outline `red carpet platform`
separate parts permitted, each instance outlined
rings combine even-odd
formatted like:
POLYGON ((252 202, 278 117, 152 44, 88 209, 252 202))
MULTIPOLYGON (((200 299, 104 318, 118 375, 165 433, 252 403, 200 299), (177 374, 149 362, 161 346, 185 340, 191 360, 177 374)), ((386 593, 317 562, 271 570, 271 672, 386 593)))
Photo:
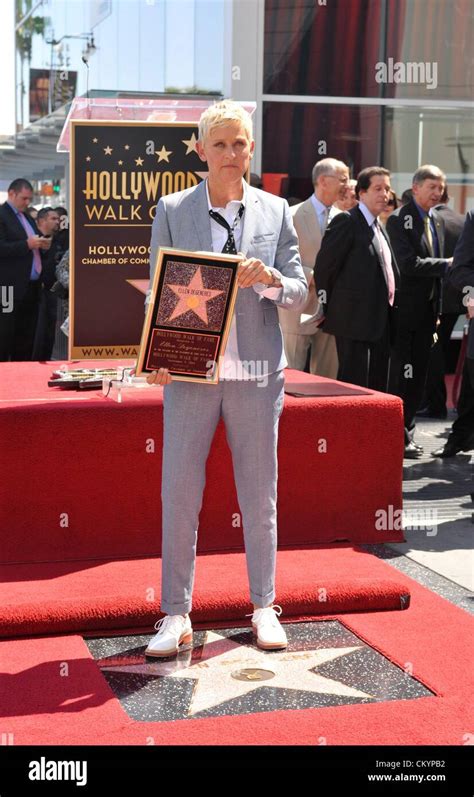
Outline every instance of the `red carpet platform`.
MULTIPOLYGON (((15 745, 98 745, 289 745, 310 745, 316 749, 322 738, 329 745, 466 745, 471 739, 474 686, 472 664, 472 619, 469 614, 398 572, 395 578, 412 598, 409 610, 392 612, 378 611, 338 616, 341 623, 403 670, 407 670, 434 692, 433 696, 382 702, 225 716, 164 722, 138 722, 129 717, 110 688, 80 636, 53 636, 0 642, 2 662, 0 689, 5 731, 12 735, 15 745), (66 662, 69 677, 60 677, 66 662)), ((374 557, 361 555, 378 578, 383 572, 388 579, 394 576, 392 568, 374 557)), ((337 558, 338 552, 332 550, 332 558, 337 558)))
MULTIPOLYGON (((161 559, 138 559, 91 563, 87 562, 0 566, 0 636, 23 636, 77 631, 90 632, 145 628, 149 632, 160 615, 161 559)), ((347 545, 334 545, 330 547, 280 551, 277 560, 277 599, 285 608, 285 619, 332 615, 342 612, 402 610, 409 606, 409 593, 398 573, 373 556, 347 545)), ((241 623, 246 613, 251 612, 244 553, 202 554, 197 558, 196 577, 193 601, 193 624, 241 623)))
MULTIPOLYGON (((1 561, 7 563, 61 562, 77 560, 148 557, 160 555, 160 489, 162 433, 162 389, 143 391, 119 404, 103 397, 101 392, 66 392, 46 386, 55 363, 1 363, 0 368, 0 466, 3 477, 0 489, 1 561)), ((401 487, 403 446, 401 401, 395 397, 373 392, 366 395, 339 395, 296 398, 287 394, 280 426, 279 457, 279 545, 285 547, 348 541, 352 543, 402 541, 400 530, 376 527, 376 512, 392 512, 402 507, 401 487)), ((242 550, 242 532, 230 457, 223 427, 219 428, 209 457, 207 483, 200 523, 199 552, 242 550)), ((287 384, 304 381, 317 385, 331 381, 287 370, 287 384)))

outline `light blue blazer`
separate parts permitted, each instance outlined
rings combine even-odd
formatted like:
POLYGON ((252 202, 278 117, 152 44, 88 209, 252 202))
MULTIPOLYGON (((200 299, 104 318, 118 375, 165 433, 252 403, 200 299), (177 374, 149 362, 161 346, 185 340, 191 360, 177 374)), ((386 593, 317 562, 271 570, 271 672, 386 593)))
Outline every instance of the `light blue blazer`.
MULTIPOLYGON (((248 257, 258 258, 275 272, 281 280, 283 288, 278 302, 262 296, 252 289, 239 289, 235 306, 235 311, 239 354, 242 361, 267 361, 269 373, 281 370, 286 364, 277 306, 293 310, 302 310, 307 300, 308 292, 307 283, 301 263, 297 237, 288 205, 284 199, 254 188, 247 185, 247 196, 243 222, 240 251, 248 257)), ((160 199, 152 228, 150 266, 150 275, 152 282, 159 247, 173 247, 191 251, 212 251, 212 240, 205 181, 196 186, 160 199)))

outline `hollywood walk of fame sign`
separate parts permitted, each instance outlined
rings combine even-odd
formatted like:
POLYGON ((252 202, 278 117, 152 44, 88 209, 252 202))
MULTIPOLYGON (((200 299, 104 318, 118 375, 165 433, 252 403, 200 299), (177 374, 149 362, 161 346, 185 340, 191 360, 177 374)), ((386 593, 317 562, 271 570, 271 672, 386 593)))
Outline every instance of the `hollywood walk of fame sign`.
POLYGON ((143 329, 136 370, 138 376, 164 367, 168 368, 173 377, 178 380, 216 384, 219 376, 219 363, 224 353, 233 313, 237 289, 237 267, 240 257, 236 255, 208 253, 196 253, 169 248, 160 248, 146 317, 143 329))
POLYGON ((76 120, 71 122, 70 295, 69 357, 83 359, 133 358, 137 357, 144 316, 144 283, 148 288, 151 228, 157 203, 162 196, 197 185, 208 174, 196 151, 197 123, 172 121, 122 121, 76 120))

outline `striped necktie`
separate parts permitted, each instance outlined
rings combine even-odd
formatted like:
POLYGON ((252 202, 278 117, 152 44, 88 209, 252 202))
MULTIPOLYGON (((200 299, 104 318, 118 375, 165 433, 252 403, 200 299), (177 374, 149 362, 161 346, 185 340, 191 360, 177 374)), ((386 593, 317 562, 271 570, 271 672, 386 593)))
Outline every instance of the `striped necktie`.
POLYGON ((427 214, 424 218, 424 228, 426 240, 428 246, 430 257, 434 257, 434 246, 430 220, 430 216, 427 214))
POLYGON ((209 210, 209 214, 211 218, 223 227, 227 229, 228 235, 227 239, 221 253, 237 254, 236 244, 235 243, 234 232, 244 212, 244 206, 242 203, 231 227, 221 214, 213 210, 209 210))

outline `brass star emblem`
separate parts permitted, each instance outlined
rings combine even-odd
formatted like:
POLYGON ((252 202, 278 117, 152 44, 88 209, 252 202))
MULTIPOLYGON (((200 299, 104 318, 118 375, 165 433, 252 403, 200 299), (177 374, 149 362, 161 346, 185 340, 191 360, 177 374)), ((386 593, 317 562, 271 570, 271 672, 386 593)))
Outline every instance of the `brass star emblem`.
MULTIPOLYGON (((242 697, 264 686, 286 690, 291 689, 309 693, 363 699, 368 702, 374 699, 372 695, 318 673, 318 667, 359 650, 359 646, 331 647, 314 650, 265 652, 239 644, 213 631, 208 631, 200 659, 192 660, 188 663, 163 672, 166 677, 177 679, 192 679, 196 681, 187 715, 192 717, 202 711, 211 710, 233 699, 242 697), (257 673, 267 672, 270 661, 272 678, 256 678, 257 673), (236 678, 239 671, 247 672, 246 679, 236 678)), ((119 667, 113 671, 125 671, 127 667, 119 667)))

